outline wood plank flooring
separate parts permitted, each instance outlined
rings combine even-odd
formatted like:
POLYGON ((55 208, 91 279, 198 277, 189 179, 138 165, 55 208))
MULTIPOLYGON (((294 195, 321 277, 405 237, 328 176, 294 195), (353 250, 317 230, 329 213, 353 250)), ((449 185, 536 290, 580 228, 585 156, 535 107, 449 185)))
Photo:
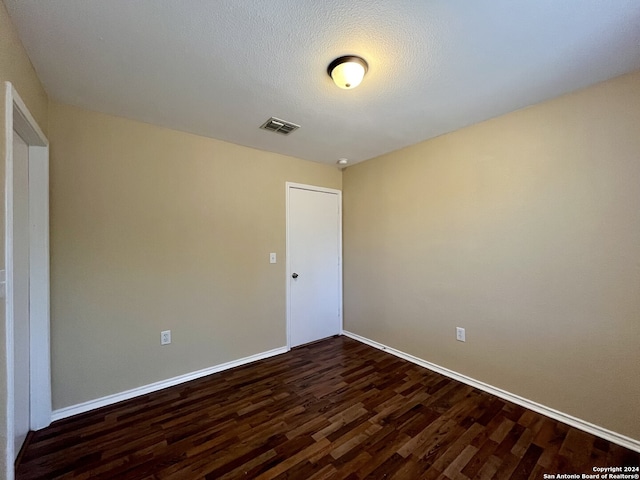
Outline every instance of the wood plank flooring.
POLYGON ((33 434, 17 468, 17 479, 133 479, 137 480, 210 479, 450 479, 543 479, 545 474, 591 474, 594 466, 639 466, 640 454, 588 434, 345 337, 334 337, 281 355, 67 419, 33 434))

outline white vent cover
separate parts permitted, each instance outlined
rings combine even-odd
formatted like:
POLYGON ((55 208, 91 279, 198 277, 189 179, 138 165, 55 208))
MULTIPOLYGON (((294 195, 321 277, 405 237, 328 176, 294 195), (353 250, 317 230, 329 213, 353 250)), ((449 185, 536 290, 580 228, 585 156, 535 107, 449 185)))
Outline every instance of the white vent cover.
POLYGON ((276 117, 272 117, 260 126, 261 129, 263 129, 274 132, 284 135, 288 135, 292 132, 300 128, 300 126, 277 118, 276 117))

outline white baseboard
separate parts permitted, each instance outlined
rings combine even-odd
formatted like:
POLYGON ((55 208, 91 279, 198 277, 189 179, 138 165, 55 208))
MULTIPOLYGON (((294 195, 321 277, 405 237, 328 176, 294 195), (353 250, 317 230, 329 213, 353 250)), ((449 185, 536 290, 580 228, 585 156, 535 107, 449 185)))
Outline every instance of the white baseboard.
POLYGON ((433 371, 471 386, 559 421, 586 432, 597 436, 634 451, 640 452, 640 441, 620 434, 530 400, 448 369, 393 348, 353 333, 343 330, 342 334, 348 337, 433 371))
POLYGON ((193 380, 209 375, 284 353, 288 351, 288 347, 281 347, 253 355, 196 371, 122 392, 52 411, 52 422, 65 418, 146 394, 193 380))

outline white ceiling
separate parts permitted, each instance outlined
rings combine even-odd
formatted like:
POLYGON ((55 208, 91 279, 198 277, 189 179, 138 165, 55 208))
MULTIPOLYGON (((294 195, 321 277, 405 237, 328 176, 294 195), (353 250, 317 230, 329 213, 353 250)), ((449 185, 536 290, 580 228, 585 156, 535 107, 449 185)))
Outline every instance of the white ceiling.
POLYGON ((640 0, 358 0, 4 0, 14 23, 49 96, 60 102, 332 165, 342 156, 352 164, 640 68, 640 0), (337 89, 326 72, 327 65, 338 56, 357 53, 369 62, 369 70, 362 84, 354 90, 337 89), (288 137, 257 128, 272 115, 302 126, 288 137))

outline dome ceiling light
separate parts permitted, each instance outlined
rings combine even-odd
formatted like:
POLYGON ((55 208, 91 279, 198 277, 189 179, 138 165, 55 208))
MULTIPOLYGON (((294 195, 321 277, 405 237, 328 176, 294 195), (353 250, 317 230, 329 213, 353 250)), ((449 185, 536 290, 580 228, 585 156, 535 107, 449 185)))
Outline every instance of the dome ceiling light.
POLYGON ((327 71, 337 86, 343 89, 351 89, 357 87, 361 82, 368 69, 368 64, 363 58, 351 55, 337 58, 329 64, 327 71))

